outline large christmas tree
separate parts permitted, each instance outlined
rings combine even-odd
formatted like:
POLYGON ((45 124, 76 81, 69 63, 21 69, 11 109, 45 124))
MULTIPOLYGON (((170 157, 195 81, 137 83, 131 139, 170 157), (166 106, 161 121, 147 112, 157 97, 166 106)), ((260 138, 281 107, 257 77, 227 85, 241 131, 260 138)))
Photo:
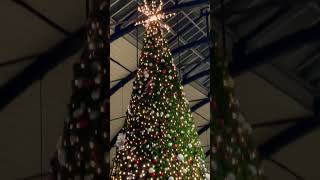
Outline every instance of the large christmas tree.
POLYGON ((87 33, 85 47, 80 62, 74 65, 74 75, 72 95, 69 110, 69 115, 64 124, 63 133, 58 144, 56 153, 51 162, 52 172, 52 179, 65 180, 93 180, 108 179, 109 175, 108 162, 108 149, 109 133, 107 121, 108 112, 106 104, 108 98, 107 94, 108 84, 107 74, 108 50, 107 46, 108 32, 105 28, 109 22, 107 18, 107 11, 109 7, 106 1, 102 1, 96 0, 94 11, 88 21, 86 28, 87 33))
POLYGON ((211 125, 211 136, 210 140, 211 150, 211 169, 212 179, 217 180, 260 180, 265 179, 260 162, 257 151, 252 139, 252 129, 250 123, 243 118, 240 113, 239 102, 235 96, 235 84, 229 72, 229 62, 226 57, 226 55, 221 45, 222 43, 217 44, 217 40, 214 35, 213 30, 211 30, 211 41, 216 43, 211 44, 212 54, 211 59, 212 57, 213 76, 211 76, 211 90, 213 92, 213 100, 211 103, 212 118, 211 125))
POLYGON ((160 0, 160 4, 153 1, 149 4, 145 0, 143 5, 138 10, 146 15, 147 19, 139 22, 136 24, 143 24, 145 28, 144 44, 139 62, 139 66, 136 79, 133 83, 133 88, 132 97, 127 111, 125 123, 118 137, 117 144, 117 150, 111 174, 111 179, 157 179, 180 180, 201 180, 210 178, 205 166, 204 155, 193 120, 188 102, 184 95, 183 88, 177 74, 176 68, 172 61, 172 56, 165 39, 163 30, 169 27, 162 22, 173 14, 166 15, 161 11, 163 5, 160 0))

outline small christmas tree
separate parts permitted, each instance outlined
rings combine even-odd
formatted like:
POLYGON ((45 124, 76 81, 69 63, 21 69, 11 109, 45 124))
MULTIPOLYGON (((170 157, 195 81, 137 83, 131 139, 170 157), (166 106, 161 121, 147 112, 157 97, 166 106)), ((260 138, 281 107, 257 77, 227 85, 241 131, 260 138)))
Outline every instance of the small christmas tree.
POLYGON ((139 66, 136 79, 133 83, 133 87, 132 98, 129 105, 126 116, 126 120, 116 143, 118 148, 113 162, 113 168, 111 174, 111 179, 115 180, 126 179, 157 179, 180 180, 199 180, 210 179, 209 175, 205 166, 204 155, 193 120, 188 102, 184 95, 183 88, 178 77, 176 68, 172 61, 172 56, 164 36, 163 29, 169 28, 162 21, 172 16, 172 14, 165 15, 162 11, 162 0, 159 5, 153 0, 150 5, 145 0, 143 5, 138 10, 146 15, 147 19, 136 23, 145 25, 145 30, 144 44, 139 62, 139 66))
MULTIPOLYGON (((211 111, 213 115, 213 120, 211 124, 211 136, 210 140, 211 150, 211 168, 214 180, 257 180, 266 179, 263 175, 259 160, 251 135, 252 129, 250 124, 241 116, 239 108, 239 103, 234 94, 234 82, 229 72, 229 62, 227 61, 222 49, 216 42, 213 48, 213 65, 213 82, 211 85, 213 93, 213 98, 211 111)), ((213 37, 213 33, 211 30, 211 37, 213 37)))
POLYGON ((52 179, 56 179, 67 180, 71 179, 76 180, 87 180, 108 179, 109 170, 107 169, 109 160, 105 157, 108 152, 108 148, 109 135, 106 117, 108 116, 106 106, 108 81, 107 76, 107 61, 108 57, 107 40, 108 36, 107 32, 104 28, 109 22, 106 18, 105 12, 109 9, 105 1, 93 14, 89 20, 87 26, 86 46, 80 62, 74 65, 74 74, 73 89, 69 111, 69 116, 66 120, 64 125, 63 134, 60 139, 55 155, 51 162, 52 172, 52 179))

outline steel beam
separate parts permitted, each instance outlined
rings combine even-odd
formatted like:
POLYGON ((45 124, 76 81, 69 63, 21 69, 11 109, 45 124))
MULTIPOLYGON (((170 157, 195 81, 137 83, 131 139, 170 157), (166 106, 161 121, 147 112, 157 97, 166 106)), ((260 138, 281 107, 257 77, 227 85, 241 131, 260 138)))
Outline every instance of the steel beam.
POLYGON ((0 98, 1 96, 0 105, 0 110, 7 106, 13 99, 19 95, 26 89, 31 86, 34 81, 41 79, 45 75, 52 69, 64 61, 64 60, 78 52, 80 50, 84 43, 85 28, 82 28, 61 42, 57 44, 46 52, 42 54, 32 63, 10 80, 0 87, 0 98))
MULTIPOLYGON (((199 136, 200 135, 209 129, 210 126, 206 125, 205 126, 201 128, 198 132, 199 136)), ((209 102, 208 100, 207 104, 209 102)))
POLYGON ((177 48, 173 50, 172 49, 172 54, 177 54, 190 48, 203 44, 208 43, 208 38, 206 37, 204 37, 200 39, 184 45, 177 48))
POLYGON ((134 78, 137 72, 137 70, 134 71, 124 78, 114 86, 110 89, 110 96, 112 96, 115 92, 121 88, 127 83, 134 78))
MULTIPOLYGON (((178 9, 182 9, 187 8, 189 9, 194 7, 198 7, 204 4, 208 4, 208 0, 195 0, 193 1, 179 4, 169 8, 163 10, 166 12, 169 12, 174 11, 178 9)), ((134 25, 136 23, 131 23, 131 24, 125 27, 126 28, 121 28, 115 31, 116 32, 112 34, 110 38, 111 42, 115 41, 116 40, 126 34, 132 31, 138 27, 134 25)))
MULTIPOLYGON (((258 147, 260 154, 264 159, 270 157, 274 154, 279 151, 284 147, 298 139, 319 128, 320 126, 320 118, 318 115, 318 118, 303 118, 299 120, 294 119, 296 123, 287 129, 274 136, 258 147)), ((204 131, 204 129, 208 129, 210 126, 210 124, 206 124, 200 131, 204 131)))
MULTIPOLYGON (((178 36, 183 35, 181 34, 186 33, 191 30, 190 26, 187 25, 183 27, 181 31, 180 29, 177 33, 177 35, 172 38, 168 41, 168 44, 170 44, 175 40, 176 40, 178 36)), ((206 15, 204 14, 202 14, 194 20, 196 23, 200 20, 206 15)))
MULTIPOLYGON (((275 7, 280 7, 278 6, 283 4, 285 3, 281 2, 271 0, 257 5, 251 6, 252 2, 250 3, 248 3, 248 6, 245 8, 238 8, 244 5, 242 4, 247 4, 247 3, 248 2, 239 1, 235 1, 231 3, 230 2, 230 6, 227 5, 225 9, 225 18, 227 21, 234 15, 247 15, 253 17, 254 17, 259 13, 266 11, 264 10, 269 10, 275 7)), ((220 19, 221 17, 221 12, 218 12, 214 14, 220 19)))
POLYGON ((211 149, 207 150, 205 154, 206 158, 210 155, 210 150, 211 149))
POLYGON ((247 41, 252 39, 258 35, 260 33, 267 27, 273 23, 277 20, 283 15, 287 13, 290 9, 289 6, 284 6, 286 7, 281 7, 273 14, 269 17, 263 22, 260 24, 253 30, 249 33, 240 39, 240 41, 247 42, 247 41))
POLYGON ((234 50, 233 55, 234 61, 230 65, 230 72, 235 76, 240 74, 252 68, 267 62, 267 60, 271 60, 271 59, 280 55, 288 51, 306 44, 312 42, 320 41, 320 21, 311 27, 303 29, 299 31, 286 36, 276 41, 264 46, 265 47, 258 48, 254 50, 248 54, 245 54, 245 44, 241 43, 240 44, 236 44, 234 50))
POLYGON ((53 28, 67 36, 71 35, 71 33, 62 27, 60 26, 56 23, 41 13, 25 2, 21 0, 11 0, 14 2, 17 4, 18 4, 24 8, 37 17, 46 23, 53 28))
POLYGON ((194 58, 191 62, 187 64, 182 64, 184 65, 180 68, 186 69, 186 67, 189 67, 189 69, 185 74, 185 76, 188 76, 191 72, 202 64, 207 62, 209 61, 209 57, 208 55, 205 59, 199 62, 195 59, 194 58))
POLYGON ((115 31, 110 37, 110 43, 111 43, 121 37, 137 28, 138 27, 133 23, 129 25, 124 28, 120 28, 115 30, 115 31))
POLYGON ((268 140, 260 146, 259 145, 259 150, 262 157, 264 158, 269 157, 274 154, 278 152, 284 147, 295 141, 300 138, 317 129, 320 127, 320 119, 319 117, 317 118, 308 118, 301 120, 290 127, 279 133, 268 140))
POLYGON ((309 71, 308 71, 310 67, 312 67, 316 61, 320 58, 320 44, 315 46, 317 47, 309 53, 304 59, 300 61, 302 63, 299 63, 295 68, 295 72, 296 70, 299 74, 300 75, 305 78, 309 71))
MULTIPOLYGON (((301 30, 292 34, 286 36, 261 48, 259 48, 248 54, 244 54, 245 50, 244 44, 238 44, 235 46, 234 57, 234 61, 230 65, 229 69, 232 76, 237 76, 250 69, 267 62, 267 60, 271 60, 274 57, 294 48, 301 46, 305 43, 312 42, 320 40, 320 34, 317 32, 320 32, 320 21, 318 23, 309 28, 301 30)), ((193 45, 198 45, 198 43, 203 43, 209 40, 203 38, 198 41, 190 43, 172 51, 173 53, 177 53, 181 51, 191 47, 193 45)), ((182 81, 182 85, 196 79, 200 78, 206 75, 209 75, 209 70, 195 75, 187 79, 187 78, 182 81)), ((130 75, 127 77, 135 77, 130 75)))
POLYGON ((7 66, 16 64, 28 61, 31 61, 36 58, 41 54, 39 53, 35 54, 34 54, 26 56, 13 59, 8 60, 4 60, 4 61, 0 63, 0 69, 1 67, 5 67, 7 66))
POLYGON ((206 71, 201 72, 190 77, 185 77, 182 81, 182 85, 184 85, 188 84, 193 81, 203 77, 210 74, 210 70, 206 70, 206 71))
MULTIPOLYGON (((283 119, 274 121, 270 121, 264 122, 253 124, 252 125, 253 128, 259 128, 270 127, 268 128, 272 127, 275 127, 283 125, 292 124, 299 122, 300 121, 305 119, 298 118, 294 118, 292 119, 283 119)), ((311 117, 305 117, 308 118, 313 118, 311 117)))
POLYGON ((208 98, 204 99, 199 102, 193 106, 191 107, 191 111, 194 112, 201 107, 206 104, 210 102, 210 100, 211 99, 208 98))
MULTIPOLYGON (((194 25, 194 26, 198 28, 199 31, 203 33, 203 36, 205 36, 208 34, 197 25, 199 24, 197 24, 183 11, 180 12, 194 25)), ((201 1, 208 5, 208 0, 202 1, 204 0, 198 0, 196 1, 184 3, 185 4, 189 3, 190 4, 196 4, 193 6, 197 7, 198 7, 202 4, 198 4, 202 2, 201 1)), ((170 1, 173 3, 177 2, 179 1, 169 0, 170 1)), ((181 4, 176 4, 177 7, 181 6, 179 5, 181 4)), ((188 9, 191 9, 188 7, 192 7, 192 6, 188 6, 187 5, 188 9)))
POLYGON ((165 11, 170 12, 174 11, 178 9, 187 9, 198 8, 205 5, 209 5, 209 1, 207 0, 194 0, 192 1, 191 1, 183 3, 178 4, 165 10, 165 11))
POLYGON ((298 180, 305 180, 305 178, 304 178, 300 175, 298 174, 294 171, 290 169, 285 165, 284 164, 277 161, 271 158, 268 158, 269 162, 270 161, 285 171, 289 173, 293 176, 298 180))
POLYGON ((266 158, 278 152, 284 147, 304 136, 316 130, 320 127, 320 99, 319 97, 315 97, 313 105, 314 107, 314 116, 316 117, 310 117, 302 118, 299 120, 293 125, 274 136, 261 145, 259 146, 259 150, 263 158, 266 158))
MULTIPOLYGON (((185 73, 185 76, 187 76, 193 71, 197 68, 202 64, 203 64, 203 61, 200 62, 194 66, 189 70, 185 73)), ((210 60, 208 59, 210 58, 206 58, 206 61, 210 60)))

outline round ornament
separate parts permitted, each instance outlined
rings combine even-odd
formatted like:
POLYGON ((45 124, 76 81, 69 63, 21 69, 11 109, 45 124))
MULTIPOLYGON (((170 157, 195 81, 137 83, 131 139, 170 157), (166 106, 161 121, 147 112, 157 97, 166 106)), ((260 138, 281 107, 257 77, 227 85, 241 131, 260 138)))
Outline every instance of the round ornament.
POLYGON ((151 174, 155 172, 155 171, 153 168, 149 168, 148 172, 151 174))
POLYGON ((184 160, 184 156, 181 154, 180 153, 177 157, 178 161, 183 162, 184 160))
POLYGON ((207 173, 205 174, 206 180, 210 180, 210 174, 207 173))

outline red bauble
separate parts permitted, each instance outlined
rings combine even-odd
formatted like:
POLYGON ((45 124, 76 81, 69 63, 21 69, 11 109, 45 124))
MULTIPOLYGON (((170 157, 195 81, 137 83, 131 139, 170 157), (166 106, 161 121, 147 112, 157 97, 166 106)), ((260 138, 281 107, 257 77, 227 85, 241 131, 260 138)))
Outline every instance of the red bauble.
POLYGON ((217 106, 216 102, 215 101, 211 101, 211 103, 212 109, 216 110, 217 106))
POLYGON ((152 178, 153 177, 157 176, 156 175, 155 171, 154 173, 151 173, 152 178))
POLYGON ((138 160, 134 160, 134 163, 138 165, 140 164, 140 161, 138 160))
POLYGON ((88 126, 88 120, 83 119, 79 121, 78 126, 80 129, 84 128, 88 126))
POLYGON ((152 163, 155 164, 157 163, 157 160, 156 159, 152 159, 152 163))
POLYGON ((159 175, 162 176, 165 174, 163 172, 159 172, 159 175))
POLYGON ((219 119, 219 121, 218 121, 222 127, 223 125, 224 127, 224 119, 219 119))

